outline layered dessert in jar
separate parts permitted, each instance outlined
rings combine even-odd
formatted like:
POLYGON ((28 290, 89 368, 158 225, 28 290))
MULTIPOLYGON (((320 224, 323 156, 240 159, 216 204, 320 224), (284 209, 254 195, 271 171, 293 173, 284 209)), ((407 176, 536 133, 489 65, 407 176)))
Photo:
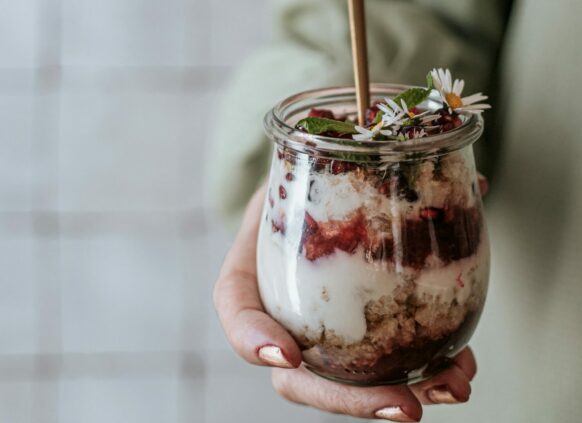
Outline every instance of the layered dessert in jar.
POLYGON ((266 311, 290 332, 301 347, 306 367, 320 375, 341 382, 360 384, 384 384, 414 382, 431 376, 466 345, 477 324, 486 296, 489 268, 489 249, 471 144, 482 132, 482 118, 472 109, 464 110, 461 96, 453 91, 454 82, 450 81, 450 91, 462 102, 451 105, 455 97, 446 98, 448 73, 435 74, 424 96, 417 96, 414 108, 405 102, 407 90, 392 85, 373 88, 373 95, 387 97, 369 109, 367 126, 360 127, 353 123, 346 91, 333 101, 333 90, 302 95, 299 108, 295 99, 279 105, 267 119, 267 129, 276 142, 259 236, 257 260, 260 293, 266 311), (320 103, 326 104, 328 108, 316 108, 320 103))

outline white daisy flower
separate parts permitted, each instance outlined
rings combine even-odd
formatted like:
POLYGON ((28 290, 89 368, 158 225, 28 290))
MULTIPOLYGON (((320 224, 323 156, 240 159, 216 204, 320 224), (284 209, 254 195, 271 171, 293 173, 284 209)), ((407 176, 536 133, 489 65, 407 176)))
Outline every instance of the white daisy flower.
POLYGON ((355 129, 359 133, 352 135, 352 138, 357 141, 370 141, 374 139, 379 133, 386 135, 383 130, 383 120, 370 129, 355 125, 355 129))
POLYGON ((395 102, 391 99, 386 98, 385 100, 388 106, 381 104, 377 105, 385 114, 391 117, 397 115, 402 117, 394 124, 401 125, 408 119, 422 118, 422 119, 430 113, 430 109, 420 113, 415 113, 408 109, 407 103, 403 100, 401 100, 401 104, 400 106, 395 102))
POLYGON ((374 133, 374 131, 366 129, 366 128, 356 125, 355 130, 359 133, 357 134, 352 135, 352 138, 357 141, 368 141, 372 140, 377 133, 378 132, 374 133))
POLYGON ((380 121, 380 122, 370 129, 355 125, 355 128, 358 133, 353 135, 352 138, 357 141, 370 141, 374 139, 378 134, 389 136, 395 135, 395 130, 390 128, 386 128, 384 121, 380 121))
POLYGON ((484 110, 492 107, 486 103, 478 103, 489 98, 481 93, 474 94, 466 97, 460 97, 464 88, 464 80, 455 79, 453 82, 450 70, 440 68, 431 70, 434 87, 440 94, 443 100, 450 109, 460 111, 469 111, 475 113, 480 113, 484 110))
POLYGON ((395 125, 399 126, 404 122, 406 114, 405 108, 407 112, 406 104, 403 100, 402 103, 403 107, 398 106, 392 99, 385 98, 387 104, 381 103, 377 105, 378 109, 383 112, 382 118, 383 126, 387 127, 395 125))

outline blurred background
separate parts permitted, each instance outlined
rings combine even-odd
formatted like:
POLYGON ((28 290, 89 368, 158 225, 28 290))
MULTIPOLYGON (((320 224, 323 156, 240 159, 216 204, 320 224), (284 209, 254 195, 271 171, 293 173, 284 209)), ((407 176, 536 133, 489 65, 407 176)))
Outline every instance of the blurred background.
MULTIPOLYGON (((0 423, 147 423, 300 422, 308 423, 347 422, 353 420, 292 405, 279 398, 271 388, 269 370, 244 364, 227 345, 211 303, 211 290, 231 238, 211 211, 203 177, 213 112, 230 76, 248 54, 270 38, 270 0, 0 0, 0 423)), ((496 347, 480 340, 493 337, 513 307, 508 300, 505 315, 487 310, 474 344, 483 356, 495 354, 496 347)), ((474 392, 498 389, 494 376, 474 385, 474 392)), ((444 412, 432 408, 427 414, 444 412)))
POLYGON ((269 35, 269 7, 267 0, 238 1, 228 0, 0 0, 0 423, 201 422, 254 422, 280 418, 283 411, 291 421, 322 422, 343 420, 287 404, 271 390, 268 371, 245 365, 231 350, 224 339, 211 304, 210 291, 230 239, 206 208, 203 169, 210 115, 216 100, 234 67, 269 35))

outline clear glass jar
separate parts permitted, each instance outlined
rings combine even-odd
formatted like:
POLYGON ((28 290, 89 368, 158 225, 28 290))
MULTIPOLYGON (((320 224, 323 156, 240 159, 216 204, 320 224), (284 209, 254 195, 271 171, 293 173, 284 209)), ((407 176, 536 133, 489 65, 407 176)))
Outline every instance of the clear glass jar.
MULTIPOLYGON (((341 382, 362 385, 410 383, 426 379, 438 371, 467 344, 478 322, 486 296, 489 272, 489 248, 472 147, 483 131, 482 117, 471 114, 461 115, 463 125, 446 133, 408 141, 373 141, 363 142, 310 135, 294 129, 295 124, 313 108, 328 108, 337 115, 355 113, 355 96, 353 88, 331 88, 300 93, 281 102, 265 118, 266 133, 275 143, 257 250, 258 281, 262 301, 268 313, 288 330, 300 345, 306 367, 324 377, 341 382)), ((377 100, 397 95, 409 86, 376 84, 371 87, 372 99, 377 100)), ((436 97, 431 97, 423 107, 442 107, 436 97)))

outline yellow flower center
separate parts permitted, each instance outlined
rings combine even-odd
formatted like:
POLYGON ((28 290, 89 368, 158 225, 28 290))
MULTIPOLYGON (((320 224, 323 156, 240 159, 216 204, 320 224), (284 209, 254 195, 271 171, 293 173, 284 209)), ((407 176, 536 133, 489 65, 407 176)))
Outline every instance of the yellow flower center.
POLYGON ((446 101, 449 106, 453 109, 459 108, 459 107, 463 106, 463 104, 462 100, 459 96, 454 93, 450 92, 451 93, 446 93, 445 98, 446 101))

